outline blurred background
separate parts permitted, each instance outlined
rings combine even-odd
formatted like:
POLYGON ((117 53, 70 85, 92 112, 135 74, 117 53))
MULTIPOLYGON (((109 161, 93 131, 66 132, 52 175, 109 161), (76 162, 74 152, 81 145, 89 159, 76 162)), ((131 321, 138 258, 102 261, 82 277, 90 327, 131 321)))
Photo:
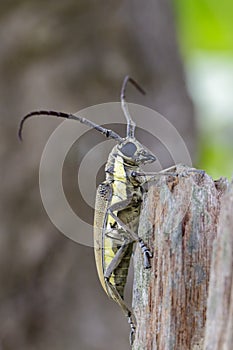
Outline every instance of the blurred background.
MULTIPOLYGON (((147 92, 145 98, 129 87, 127 94, 128 100, 155 109, 171 121, 185 141, 196 167, 204 169, 215 178, 222 176, 232 177, 233 168, 233 125, 232 121, 233 65, 233 3, 229 0, 220 1, 214 0, 148 0, 144 3, 139 0, 120 1, 68 0, 50 0, 44 1, 13 0, 0 2, 0 99, 1 133, 0 138, 1 178, 0 291, 0 350, 55 350, 129 349, 128 337, 129 327, 118 306, 108 299, 101 287, 97 277, 92 249, 73 242, 61 234, 51 223, 41 203, 38 180, 38 172, 41 154, 48 138, 59 122, 51 118, 35 118, 26 125, 22 145, 17 138, 17 130, 21 117, 29 111, 42 108, 73 112, 95 104, 119 100, 120 87, 124 77, 127 73, 140 82, 147 92)), ((67 160, 64 180, 67 195, 72 203, 79 201, 75 183, 78 161, 89 146, 90 138, 85 138, 81 147, 77 147, 67 160)), ((171 165, 157 145, 156 153, 164 167, 171 165)), ((100 141, 105 139, 98 135, 100 141)))

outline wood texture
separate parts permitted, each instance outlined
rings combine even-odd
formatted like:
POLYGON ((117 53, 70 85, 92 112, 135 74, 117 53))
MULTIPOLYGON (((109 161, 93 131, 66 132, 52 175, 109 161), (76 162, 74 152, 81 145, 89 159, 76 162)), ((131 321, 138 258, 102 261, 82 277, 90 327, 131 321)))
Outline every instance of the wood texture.
MULTIPOLYGON (((176 350, 203 349, 205 329, 208 289, 213 242, 216 236, 220 207, 220 200, 227 187, 227 180, 221 179, 216 183, 206 174, 202 175, 191 171, 186 177, 181 175, 176 178, 161 178, 151 186, 144 200, 144 205, 141 217, 139 232, 149 244, 154 254, 151 270, 143 270, 140 251, 136 249, 134 262, 135 274, 133 298, 133 306, 137 321, 137 331, 133 349, 160 350, 172 349, 176 350)), ((181 174, 188 169, 180 165, 177 170, 181 174)))
POLYGON ((222 200, 217 237, 216 241, 214 245, 210 281, 208 304, 206 329, 204 350, 231 350, 233 347, 233 214, 233 183, 231 183, 227 192, 223 197, 222 200))

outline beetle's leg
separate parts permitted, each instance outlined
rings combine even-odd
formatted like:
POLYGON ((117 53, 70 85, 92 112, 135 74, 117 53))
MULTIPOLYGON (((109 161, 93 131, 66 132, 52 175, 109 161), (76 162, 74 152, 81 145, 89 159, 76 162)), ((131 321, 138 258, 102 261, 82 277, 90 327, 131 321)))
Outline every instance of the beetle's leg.
POLYGON ((178 175, 178 173, 173 172, 175 173, 170 172, 166 173, 149 173, 137 172, 133 171, 131 174, 131 176, 135 178, 135 180, 139 182, 141 186, 142 186, 151 182, 153 182, 156 180, 158 180, 158 178, 166 176, 167 177, 177 177, 178 175))
POLYGON ((177 165, 173 165, 175 166, 172 166, 168 168, 164 169, 159 172, 159 174, 163 174, 164 173, 169 175, 169 172, 172 172, 171 174, 171 176, 173 172, 173 176, 175 176, 175 174, 182 176, 187 176, 188 173, 197 173, 201 175, 204 175, 205 173, 205 171, 200 169, 189 169, 185 170, 179 174, 177 172, 176 174, 177 167, 177 165))
POLYGON ((150 260, 153 256, 149 249, 144 242, 142 238, 139 237, 137 233, 136 233, 127 226, 114 212, 114 211, 118 211, 122 210, 131 202, 131 198, 127 198, 129 199, 113 204, 108 208, 108 212, 120 227, 127 233, 127 237, 129 238, 131 242, 138 242, 142 251, 144 258, 144 268, 147 269, 151 267, 150 260))
MULTIPOLYGON (((192 168, 193 169, 189 169, 185 170, 178 174, 177 172, 176 174, 178 175, 182 177, 182 176, 184 177, 191 173, 195 173, 199 174, 203 176, 205 173, 205 171, 200 169, 196 169, 192 168)), ((170 173, 173 169, 174 171, 173 177, 175 173, 175 169, 176 171, 177 167, 175 164, 175 166, 170 167, 166 169, 163 169, 163 170, 159 172, 163 174, 168 174, 169 176, 168 170, 170 173)))
POLYGON ((111 297, 121 308, 124 314, 127 318, 131 329, 130 334, 130 345, 132 345, 133 344, 136 327, 136 323, 134 319, 134 317, 131 311, 126 304, 118 292, 115 286, 109 281, 109 277, 106 277, 105 275, 105 282, 107 286, 109 293, 111 297))
POLYGON ((175 172, 171 172, 172 169, 176 170, 176 166, 174 166, 167 169, 162 170, 161 172, 155 173, 149 173, 137 172, 133 171, 130 175, 138 179, 141 184, 141 185, 146 183, 155 181, 158 177, 165 176, 175 177, 179 176, 184 177, 188 175, 190 173, 197 173, 203 176, 205 173, 205 171, 204 170, 194 169, 187 169, 180 173, 175 172))
POLYGON ((110 277, 121 262, 128 248, 128 244, 132 241, 130 241, 126 238, 109 265, 104 274, 105 282, 108 288, 109 294, 114 301, 118 303, 118 304, 121 308, 124 314, 128 319, 128 323, 129 323, 131 328, 130 337, 130 343, 132 346, 135 330, 136 328, 134 319, 131 311, 128 307, 119 293, 117 289, 110 281, 110 277))
POLYGON ((104 275, 106 278, 110 278, 110 277, 113 272, 118 266, 122 260, 125 254, 128 247, 128 244, 132 241, 126 238, 123 243, 120 247, 112 260, 108 266, 104 274, 104 275))
POLYGON ((159 172, 146 172, 142 172, 132 171, 131 176, 133 177, 142 185, 146 183, 151 182, 161 177, 165 176, 176 177, 179 175, 177 174, 179 173, 175 172, 176 168, 176 166, 174 166, 163 170, 159 172), (173 170, 175 171, 172 171, 173 170))

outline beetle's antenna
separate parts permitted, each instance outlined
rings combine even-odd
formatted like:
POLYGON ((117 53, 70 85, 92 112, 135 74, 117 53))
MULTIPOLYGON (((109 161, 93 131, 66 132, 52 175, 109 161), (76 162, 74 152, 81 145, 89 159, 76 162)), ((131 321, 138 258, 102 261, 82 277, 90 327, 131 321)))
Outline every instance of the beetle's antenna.
POLYGON ((93 128, 103 134, 108 138, 110 138, 114 139, 118 142, 122 142, 123 140, 118 134, 111 130, 103 127, 94 123, 94 122, 88 120, 88 119, 72 114, 62 112, 43 110, 37 110, 39 111, 34 111, 24 116, 20 123, 18 134, 19 138, 22 142, 22 132, 25 121, 29 118, 33 116, 39 116, 43 115, 54 116, 63 118, 67 119, 71 119, 79 121, 79 122, 84 124, 91 128, 93 128))
POLYGON ((121 106, 127 121, 127 137, 134 137, 134 134, 136 125, 134 121, 132 119, 129 112, 127 104, 125 100, 125 94, 127 83, 130 82, 144 95, 145 95, 145 92, 139 84, 133 79, 129 76, 127 75, 124 79, 122 86, 121 93, 121 106))

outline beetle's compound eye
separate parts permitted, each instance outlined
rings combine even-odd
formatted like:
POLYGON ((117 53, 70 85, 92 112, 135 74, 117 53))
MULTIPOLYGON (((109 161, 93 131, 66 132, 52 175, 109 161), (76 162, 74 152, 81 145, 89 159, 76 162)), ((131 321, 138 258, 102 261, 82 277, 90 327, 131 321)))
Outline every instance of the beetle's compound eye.
POLYGON ((123 154, 127 157, 132 158, 134 155, 137 149, 137 148, 134 143, 130 142, 127 143, 120 149, 123 154))

